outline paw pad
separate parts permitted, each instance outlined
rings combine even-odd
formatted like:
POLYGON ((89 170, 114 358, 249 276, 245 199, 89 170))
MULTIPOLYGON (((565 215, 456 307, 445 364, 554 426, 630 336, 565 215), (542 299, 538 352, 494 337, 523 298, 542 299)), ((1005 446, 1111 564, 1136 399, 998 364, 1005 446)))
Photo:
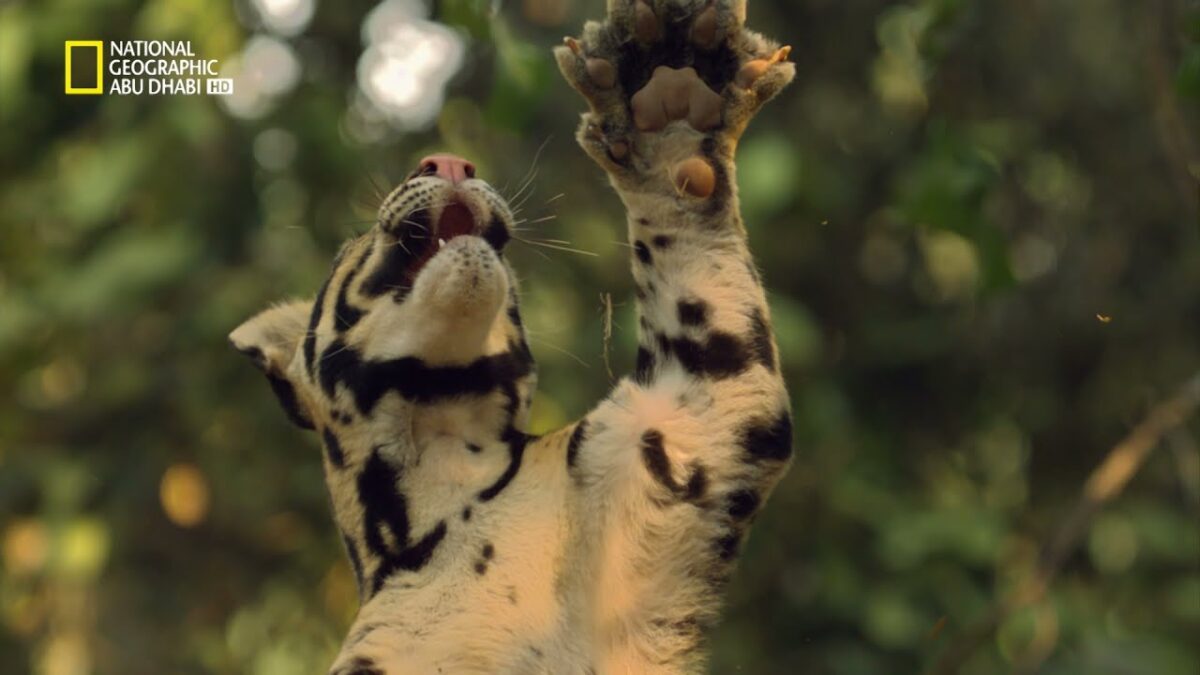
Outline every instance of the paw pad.
POLYGON ((694 68, 675 69, 665 66, 659 66, 645 87, 632 97, 631 103, 635 126, 642 131, 655 131, 663 129, 672 121, 684 119, 696 130, 705 131, 715 128, 721 123, 723 101, 721 96, 708 87, 700 78, 694 68))
POLYGON ((598 58, 587 58, 585 65, 589 78, 596 86, 602 89, 610 89, 615 86, 617 78, 616 71, 612 63, 606 60, 598 58))
POLYGON ((718 20, 718 14, 715 6, 710 4, 706 9, 702 11, 693 24, 691 36, 692 42, 702 49, 707 50, 715 49, 720 43, 718 20))
POLYGON ((683 161, 675 167, 673 178, 676 187, 682 192, 698 198, 706 198, 712 195, 716 186, 716 177, 713 167, 705 160, 699 157, 693 157, 683 161))
POLYGON ((748 89, 774 65, 787 60, 791 51, 791 46, 785 46, 776 51, 770 58, 752 60, 743 65, 735 79, 737 85, 744 89, 748 89))
POLYGON ((653 42, 659 37, 659 22, 653 10, 645 0, 637 0, 634 12, 634 33, 638 40, 644 44, 653 42))
POLYGON ((736 142, 759 109, 787 85, 795 75, 795 66, 787 62, 790 50, 744 27, 746 0, 607 0, 607 21, 586 23, 582 38, 564 38, 565 45, 554 50, 557 62, 567 80, 591 105, 576 136, 587 152, 624 186, 651 180, 654 190, 682 198, 718 199, 731 175, 726 166, 736 148, 736 142))

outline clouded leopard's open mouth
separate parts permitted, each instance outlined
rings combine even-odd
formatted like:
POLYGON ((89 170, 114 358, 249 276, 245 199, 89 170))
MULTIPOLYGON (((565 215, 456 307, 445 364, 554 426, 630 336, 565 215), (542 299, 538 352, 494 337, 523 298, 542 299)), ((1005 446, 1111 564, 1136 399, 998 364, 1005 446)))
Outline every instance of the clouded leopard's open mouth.
MULTIPOLYGON (((418 249, 412 251, 415 257, 408 270, 410 277, 414 278, 434 256, 451 241, 459 237, 468 236, 479 236, 485 238, 499 254, 503 247, 503 243, 498 244, 490 234, 494 227, 484 228, 467 205, 456 198, 442 208, 441 212, 430 234, 413 238, 418 249)), ((496 226, 503 230, 503 225, 497 222, 496 226)))

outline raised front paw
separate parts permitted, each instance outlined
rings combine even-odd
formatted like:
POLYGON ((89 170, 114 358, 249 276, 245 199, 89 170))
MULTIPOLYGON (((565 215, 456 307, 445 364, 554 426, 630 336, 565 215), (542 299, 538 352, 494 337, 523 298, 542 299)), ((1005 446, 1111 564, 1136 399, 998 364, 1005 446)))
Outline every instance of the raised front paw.
POLYGON ((582 38, 565 38, 565 45, 556 49, 557 62, 568 81, 590 104, 578 137, 583 148, 615 178, 619 187, 640 191, 669 190, 683 196, 706 200, 726 187, 735 145, 754 113, 794 78, 795 66, 787 60, 790 50, 744 28, 745 0, 608 0, 607 20, 587 23, 582 38))

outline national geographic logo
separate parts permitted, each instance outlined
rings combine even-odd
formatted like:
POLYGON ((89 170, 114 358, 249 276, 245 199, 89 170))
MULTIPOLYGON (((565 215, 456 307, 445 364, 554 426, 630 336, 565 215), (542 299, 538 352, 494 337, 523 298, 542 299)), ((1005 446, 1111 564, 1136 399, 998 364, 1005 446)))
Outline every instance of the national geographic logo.
POLYGON ((74 40, 65 42, 65 69, 64 92, 69 95, 89 94, 94 95, 105 94, 121 96, 159 95, 229 95, 233 93, 233 80, 218 77, 219 60, 197 58, 190 41, 132 40, 128 41, 74 40))
POLYGON ((66 41, 65 46, 65 93, 69 95, 92 94, 103 94, 103 61, 103 41, 66 41))

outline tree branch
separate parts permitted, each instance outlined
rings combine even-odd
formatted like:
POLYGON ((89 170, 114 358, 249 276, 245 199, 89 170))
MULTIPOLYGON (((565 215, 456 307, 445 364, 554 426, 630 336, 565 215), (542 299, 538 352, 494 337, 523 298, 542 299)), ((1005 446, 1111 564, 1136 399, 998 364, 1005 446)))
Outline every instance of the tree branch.
POLYGON ((1066 559, 1076 548, 1097 512, 1120 493, 1167 434, 1184 424, 1200 405, 1200 373, 1196 373, 1175 396, 1155 406, 1138 426, 1109 452, 1106 458, 1090 475, 1079 500, 1054 537, 1044 547, 1032 574, 982 618, 963 632, 958 639, 945 651, 931 670, 929 675, 949 675, 957 672, 975 651, 994 634, 1002 622, 1015 611, 1038 601, 1043 597, 1066 559))

